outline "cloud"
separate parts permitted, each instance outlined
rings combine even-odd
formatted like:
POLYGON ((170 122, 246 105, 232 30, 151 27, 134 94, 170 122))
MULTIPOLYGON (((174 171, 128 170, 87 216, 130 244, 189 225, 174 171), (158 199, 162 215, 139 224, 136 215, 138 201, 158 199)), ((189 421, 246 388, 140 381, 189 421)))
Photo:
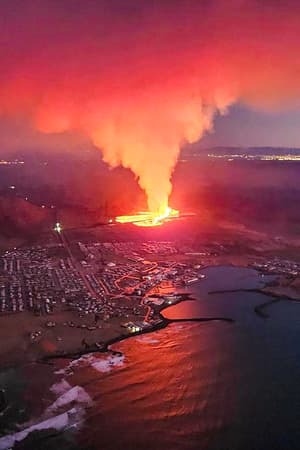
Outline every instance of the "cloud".
POLYGON ((0 56, 3 69, 0 75, 0 112, 7 117, 25 117, 40 131, 48 133, 74 131, 84 134, 102 151, 104 160, 112 166, 122 165, 132 170, 147 195, 149 208, 153 210, 165 209, 171 190, 171 177, 181 148, 185 143, 198 141, 204 133, 212 128, 213 118, 216 112, 225 112, 236 100, 255 108, 272 109, 287 107, 300 101, 300 60, 298 55, 300 40, 300 7, 296 1, 203 1, 196 0, 178 1, 88 1, 14 1, 0 5, 0 56))

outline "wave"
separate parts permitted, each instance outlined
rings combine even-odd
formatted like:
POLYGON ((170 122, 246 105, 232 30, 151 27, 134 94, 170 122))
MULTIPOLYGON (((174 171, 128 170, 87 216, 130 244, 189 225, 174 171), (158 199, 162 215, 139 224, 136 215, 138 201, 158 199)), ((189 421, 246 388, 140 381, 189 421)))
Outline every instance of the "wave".
POLYGON ((102 355, 88 354, 83 356, 76 360, 71 361, 66 367, 55 372, 55 374, 62 375, 68 375, 72 374, 73 370, 77 368, 91 367, 99 372, 104 373, 110 372, 114 368, 123 366, 125 362, 125 356, 120 354, 114 355, 110 354, 102 355))

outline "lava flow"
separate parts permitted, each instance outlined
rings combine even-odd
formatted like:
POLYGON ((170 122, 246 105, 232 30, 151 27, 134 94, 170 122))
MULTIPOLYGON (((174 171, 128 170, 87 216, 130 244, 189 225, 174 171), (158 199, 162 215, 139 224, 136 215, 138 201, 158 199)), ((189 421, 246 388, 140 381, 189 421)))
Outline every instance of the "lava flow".
POLYGON ((171 208, 167 207, 163 213, 155 213, 150 211, 146 212, 140 212, 134 215, 129 215, 117 216, 115 220, 119 223, 131 223, 137 226, 149 227, 160 226, 165 222, 179 217, 179 211, 171 208))

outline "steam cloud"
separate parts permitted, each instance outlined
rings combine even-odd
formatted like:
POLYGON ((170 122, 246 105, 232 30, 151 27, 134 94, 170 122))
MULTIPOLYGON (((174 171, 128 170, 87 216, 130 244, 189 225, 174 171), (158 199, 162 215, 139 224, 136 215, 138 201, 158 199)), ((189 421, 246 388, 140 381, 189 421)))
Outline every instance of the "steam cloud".
POLYGON ((146 193, 150 210, 157 211, 166 207, 171 189, 171 177, 182 145, 187 142, 195 142, 211 127, 214 114, 225 111, 236 100, 259 108, 274 108, 286 106, 299 101, 300 95, 300 7, 296 1, 266 0, 230 0, 141 1, 106 0, 66 1, 46 0, 22 2, 14 0, 0 4, 0 53, 2 69, 0 73, 0 114, 29 117, 38 129, 47 132, 78 131, 87 135, 102 152, 104 160, 111 166, 121 165, 132 170, 146 193))

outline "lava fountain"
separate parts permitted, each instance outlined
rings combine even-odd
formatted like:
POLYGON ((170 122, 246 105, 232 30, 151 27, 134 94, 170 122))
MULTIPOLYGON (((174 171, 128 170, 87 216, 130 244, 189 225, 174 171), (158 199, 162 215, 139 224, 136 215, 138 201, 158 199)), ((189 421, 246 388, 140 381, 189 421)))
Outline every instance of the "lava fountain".
POLYGON ((169 221, 180 216, 179 211, 172 208, 168 206, 162 211, 156 212, 147 211, 149 212, 139 212, 134 215, 129 215, 117 216, 115 220, 119 223, 125 224, 126 223, 131 223, 137 226, 146 227, 150 227, 159 226, 163 224, 164 222, 169 221))

